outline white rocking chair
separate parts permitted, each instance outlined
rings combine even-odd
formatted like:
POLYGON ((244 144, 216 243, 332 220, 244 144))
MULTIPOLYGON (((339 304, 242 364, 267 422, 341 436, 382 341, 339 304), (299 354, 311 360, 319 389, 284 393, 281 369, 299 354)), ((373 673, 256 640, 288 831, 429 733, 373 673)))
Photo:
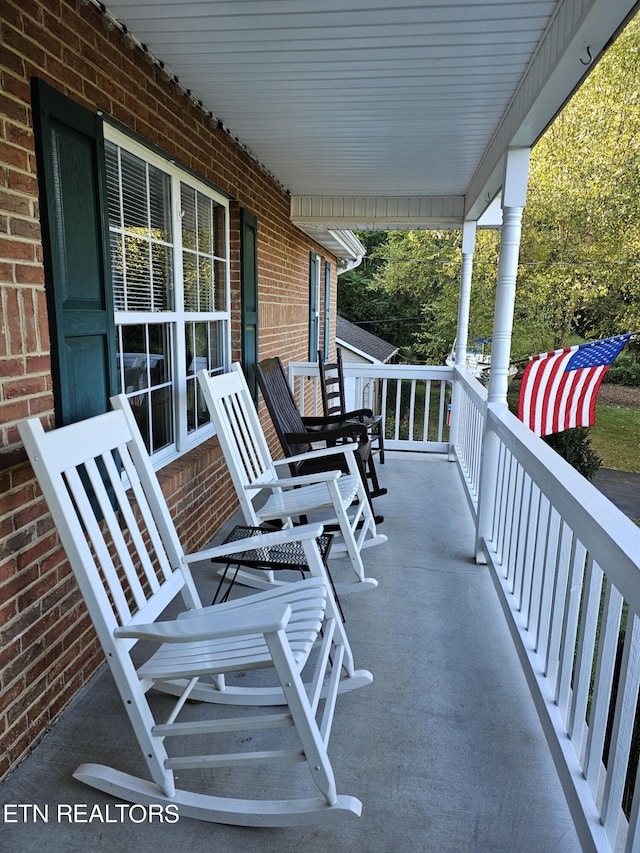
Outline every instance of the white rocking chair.
POLYGON ((361 814, 360 800, 338 794, 327 749, 343 668, 351 672, 351 687, 371 682, 370 672, 353 670, 351 654, 315 539, 323 528, 314 524, 264 535, 265 545, 300 540, 309 566, 311 577, 210 607, 202 607, 188 565, 218 555, 255 548, 255 537, 187 556, 182 551, 162 493, 137 429, 132 430, 122 409, 45 433, 37 418, 19 424, 19 430, 77 580, 153 782, 98 764, 81 764, 74 777, 106 793, 135 803, 175 805, 182 816, 246 826, 288 826, 361 814), (207 792, 219 785, 216 769, 245 766, 253 760, 263 767, 279 761, 304 761, 321 796, 273 800, 264 797, 260 787, 255 798, 244 798, 247 777, 234 789, 241 797, 175 789, 174 772, 194 768, 205 771, 207 792), (230 688, 225 677, 237 671, 243 683, 255 669, 257 675, 272 672, 274 684, 230 688), (156 644, 157 650, 137 669, 130 654, 140 639, 156 644), (254 742, 258 732, 270 738, 266 748, 257 743, 255 751, 237 748, 238 732, 248 730, 254 742), (296 742, 273 748, 271 741, 278 726, 297 730, 296 742), (166 743, 192 742, 197 737, 196 754, 171 754, 166 743), (252 713, 228 705, 287 705, 276 712, 252 713), (222 751, 202 755, 202 738, 222 738, 222 751), (158 619, 179 595, 185 608, 177 617, 158 619), (173 705, 165 722, 157 723, 152 708, 156 703, 173 705), (176 702, 168 697, 147 698, 151 688, 180 696, 176 702), (303 668, 312 670, 308 684, 303 683, 303 668), (131 488, 124 490, 121 469, 131 488))
MULTIPOLYGON (((246 523, 253 526, 276 520, 289 528, 298 519, 313 513, 329 513, 324 522, 338 528, 341 538, 332 548, 331 553, 346 552, 358 580, 335 583, 338 594, 377 587, 377 580, 365 576, 361 550, 387 541, 387 537, 377 533, 372 509, 354 455, 358 446, 343 444, 277 460, 272 457, 240 364, 234 363, 231 372, 213 377, 204 369, 197 374, 201 390, 210 412, 232 479, 246 523), (288 476, 290 463, 327 455, 345 456, 349 473, 343 474, 338 470, 288 476), (278 469, 284 470, 285 476, 279 476, 278 469)), ((254 573, 244 572, 237 577, 250 586, 272 586, 275 581, 272 573, 263 573, 264 581, 254 573)))

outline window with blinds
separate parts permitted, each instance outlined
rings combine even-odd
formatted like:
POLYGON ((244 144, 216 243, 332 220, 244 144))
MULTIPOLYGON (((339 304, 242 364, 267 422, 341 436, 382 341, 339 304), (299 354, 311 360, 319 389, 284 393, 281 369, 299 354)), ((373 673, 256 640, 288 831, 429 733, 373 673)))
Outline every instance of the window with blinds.
POLYGON ((120 390, 128 396, 150 452, 159 461, 178 455, 213 432, 197 383, 196 372, 204 367, 212 372, 223 372, 229 364, 229 273, 228 200, 178 166, 111 127, 105 127, 106 166, 113 291, 120 390))

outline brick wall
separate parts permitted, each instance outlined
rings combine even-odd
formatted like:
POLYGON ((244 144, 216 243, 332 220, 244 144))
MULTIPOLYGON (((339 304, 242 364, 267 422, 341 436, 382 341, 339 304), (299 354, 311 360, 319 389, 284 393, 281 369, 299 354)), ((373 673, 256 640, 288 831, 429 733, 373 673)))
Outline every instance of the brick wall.
MULTIPOLYGON (((0 174, 0 779, 25 755, 103 660, 74 582, 19 440, 16 424, 28 416, 40 416, 49 428, 54 426, 48 329, 29 80, 36 75, 89 109, 104 111, 230 193, 236 200, 231 207, 231 276, 233 356, 239 358, 239 207, 247 207, 258 219, 260 355, 280 354, 285 361, 307 358, 309 251, 323 251, 289 223, 289 197, 226 132, 213 126, 207 116, 136 49, 129 48, 118 29, 106 29, 96 8, 73 0, 4 0, 0 9, 0 160, 3 168, 0 174)), ((159 475, 186 548, 201 548, 236 507, 235 497, 215 438, 163 469, 159 475)))

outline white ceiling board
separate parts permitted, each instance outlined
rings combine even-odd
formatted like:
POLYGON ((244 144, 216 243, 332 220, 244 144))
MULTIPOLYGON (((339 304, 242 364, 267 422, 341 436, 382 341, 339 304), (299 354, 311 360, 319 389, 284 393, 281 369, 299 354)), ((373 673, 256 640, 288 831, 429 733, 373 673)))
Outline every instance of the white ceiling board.
POLYGON ((500 190, 504 153, 509 146, 530 146, 589 69, 581 63, 588 45, 595 58, 633 9, 635 0, 329 0, 201 0, 195 3, 169 0, 106 0, 106 9, 179 78, 180 83, 224 124, 295 198, 454 198, 453 209, 476 219, 500 190))

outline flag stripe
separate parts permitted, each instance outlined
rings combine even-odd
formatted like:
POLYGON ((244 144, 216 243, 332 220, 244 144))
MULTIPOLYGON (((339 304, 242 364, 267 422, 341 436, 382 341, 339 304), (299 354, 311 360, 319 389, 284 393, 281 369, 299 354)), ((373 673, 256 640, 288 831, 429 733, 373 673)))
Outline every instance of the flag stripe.
POLYGON ((557 357, 552 360, 550 371, 545 371, 545 376, 548 372, 548 377, 540 411, 540 419, 542 426, 542 433, 545 434, 552 431, 553 427, 553 422, 556 411, 556 403, 559 385, 567 364, 571 356, 570 351, 565 351, 557 357))
POLYGON ((603 377, 631 335, 622 335, 611 338, 545 353, 533 357, 526 367, 523 374, 519 401, 518 416, 535 434, 544 435, 579 426, 591 426, 595 421, 596 399, 603 377))

